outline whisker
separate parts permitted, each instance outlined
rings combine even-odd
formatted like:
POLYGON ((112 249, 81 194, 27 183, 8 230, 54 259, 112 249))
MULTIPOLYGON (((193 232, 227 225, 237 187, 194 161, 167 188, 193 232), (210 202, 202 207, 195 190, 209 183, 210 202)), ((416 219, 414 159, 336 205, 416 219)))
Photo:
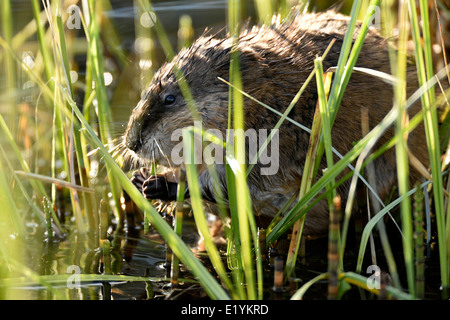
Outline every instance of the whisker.
POLYGON ((156 144, 162 156, 166 159, 168 164, 169 164, 170 171, 171 171, 174 178, 176 182, 178 182, 177 179, 174 168, 170 161, 170 160, 167 155, 163 152, 160 146, 156 140, 155 138, 154 141, 156 144))

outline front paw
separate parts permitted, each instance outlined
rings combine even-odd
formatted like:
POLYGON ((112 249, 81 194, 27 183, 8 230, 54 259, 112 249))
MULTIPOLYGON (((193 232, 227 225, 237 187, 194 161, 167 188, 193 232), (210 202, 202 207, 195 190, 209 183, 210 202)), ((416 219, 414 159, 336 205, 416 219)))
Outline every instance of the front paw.
POLYGON ((150 174, 147 168, 144 167, 140 169, 133 172, 130 180, 138 190, 142 193, 143 187, 144 182, 150 177, 150 174))
POLYGON ((171 201, 176 200, 177 194, 177 183, 167 181, 164 175, 158 175, 154 176, 150 176, 147 180, 145 180, 142 186, 142 192, 147 199, 157 199, 171 201))

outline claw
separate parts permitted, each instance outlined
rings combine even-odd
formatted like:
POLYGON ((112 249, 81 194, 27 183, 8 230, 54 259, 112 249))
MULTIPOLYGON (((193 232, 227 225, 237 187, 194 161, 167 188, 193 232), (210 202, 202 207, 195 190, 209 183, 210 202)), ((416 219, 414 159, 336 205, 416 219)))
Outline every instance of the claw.
POLYGON ((139 170, 133 171, 131 181, 136 187, 144 195, 146 199, 157 199, 171 201, 176 199, 177 191, 177 183, 168 181, 164 175, 149 175, 149 170, 144 167, 139 170))

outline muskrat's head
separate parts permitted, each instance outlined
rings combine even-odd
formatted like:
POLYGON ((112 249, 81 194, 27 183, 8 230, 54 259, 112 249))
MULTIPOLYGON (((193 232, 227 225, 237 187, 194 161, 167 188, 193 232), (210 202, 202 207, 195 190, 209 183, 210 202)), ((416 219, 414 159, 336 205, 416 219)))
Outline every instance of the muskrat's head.
MULTIPOLYGON (((232 45, 233 41, 229 38, 221 39, 204 36, 199 38, 190 48, 182 50, 171 62, 163 65, 155 75, 143 98, 133 111, 123 141, 123 146, 128 149, 126 153, 143 162, 156 161, 162 165, 169 166, 173 164, 172 153, 181 142, 180 131, 186 127, 195 125, 190 109, 178 82, 177 70, 181 71, 191 95, 196 109, 202 122, 202 129, 219 131, 225 139, 228 125, 228 115, 229 85, 222 80, 229 81, 230 56, 233 49, 239 52, 239 66, 244 91, 257 100, 262 101, 281 112, 285 110, 297 92, 302 82, 312 70, 314 64, 306 62, 311 61, 316 53, 308 49, 300 55, 292 49, 292 43, 271 28, 262 27, 242 35, 235 49, 232 45)), ((244 129, 273 129, 278 119, 270 112, 251 99, 244 98, 244 129)), ((302 116, 306 126, 314 113, 316 101, 313 93, 304 92, 300 105, 308 111, 302 116)))
POLYGON ((220 129, 223 133, 227 126, 228 112, 228 86, 217 78, 222 77, 228 80, 229 56, 229 46, 225 42, 211 38, 201 38, 188 49, 183 50, 169 63, 164 64, 154 76, 153 80, 140 101, 133 111, 122 143, 127 149, 126 153, 137 160, 144 162, 156 161, 164 166, 172 165, 171 153, 174 147, 180 143, 180 129, 194 125, 193 118, 187 102, 180 88, 176 74, 176 70, 180 70, 193 97, 195 106, 201 118, 204 128, 220 129))

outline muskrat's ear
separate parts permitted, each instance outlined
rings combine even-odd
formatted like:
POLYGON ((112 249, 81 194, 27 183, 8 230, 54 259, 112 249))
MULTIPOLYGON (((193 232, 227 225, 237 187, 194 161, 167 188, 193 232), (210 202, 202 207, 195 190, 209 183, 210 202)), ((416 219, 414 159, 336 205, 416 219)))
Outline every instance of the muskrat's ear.
POLYGON ((154 90, 159 93, 160 92, 162 91, 162 83, 160 79, 156 84, 154 90))

